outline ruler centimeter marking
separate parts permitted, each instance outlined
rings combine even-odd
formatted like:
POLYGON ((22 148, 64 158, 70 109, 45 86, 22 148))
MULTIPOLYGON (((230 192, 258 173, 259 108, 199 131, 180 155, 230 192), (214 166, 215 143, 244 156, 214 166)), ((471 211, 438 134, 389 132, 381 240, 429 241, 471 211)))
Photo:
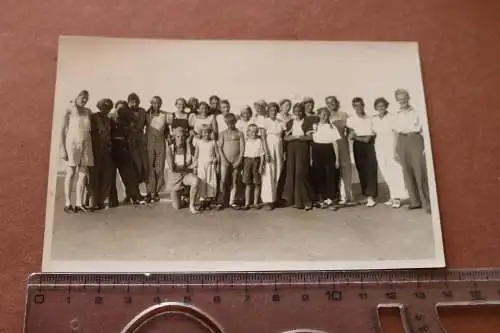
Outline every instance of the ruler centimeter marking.
MULTIPOLYGON (((336 272, 286 272, 135 274, 92 274, 42 273, 31 276, 28 282, 25 324, 25 333, 52 332, 110 332, 131 333, 146 325, 166 325, 165 329, 173 328, 176 321, 159 321, 160 316, 184 316, 188 322, 209 332, 245 333, 259 331, 264 333, 299 332, 324 332, 367 333, 380 332, 379 310, 385 308, 399 309, 404 329, 409 333, 444 333, 438 315, 438 310, 444 307, 456 307, 500 304, 500 269, 463 270, 416 270, 336 272)), ((201 332, 182 328, 187 332, 201 332)))

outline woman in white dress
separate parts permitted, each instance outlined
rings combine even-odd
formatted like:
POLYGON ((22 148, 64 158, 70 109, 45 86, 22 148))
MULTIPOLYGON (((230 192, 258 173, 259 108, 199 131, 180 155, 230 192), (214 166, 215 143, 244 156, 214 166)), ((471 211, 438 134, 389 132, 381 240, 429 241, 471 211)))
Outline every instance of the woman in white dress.
POLYGON ((376 134, 375 149, 379 168, 386 183, 389 189, 390 195, 390 199, 384 204, 396 208, 401 208, 401 200, 408 197, 404 182, 403 174, 401 165, 395 159, 396 138, 397 134, 393 129, 394 117, 388 113, 387 109, 389 105, 388 101, 384 98, 377 98, 374 103, 374 107, 378 114, 373 120, 374 128, 376 134))
POLYGON ((196 146, 196 142, 201 139, 201 129, 207 126, 211 128, 212 139, 215 139, 217 136, 219 131, 218 130, 217 122, 214 114, 210 114, 210 106, 205 102, 201 102, 199 105, 199 110, 193 125, 195 134, 195 138, 193 141, 193 145, 196 146))
POLYGON ((266 205, 267 209, 272 210, 277 200, 277 191, 279 178, 284 165, 283 158, 283 143, 282 139, 284 130, 282 123, 276 118, 279 111, 279 107, 277 103, 269 103, 268 108, 268 115, 270 116, 263 121, 263 125, 264 141, 267 146, 268 157, 266 160, 266 165, 262 177, 262 185, 261 196, 262 202, 266 205))

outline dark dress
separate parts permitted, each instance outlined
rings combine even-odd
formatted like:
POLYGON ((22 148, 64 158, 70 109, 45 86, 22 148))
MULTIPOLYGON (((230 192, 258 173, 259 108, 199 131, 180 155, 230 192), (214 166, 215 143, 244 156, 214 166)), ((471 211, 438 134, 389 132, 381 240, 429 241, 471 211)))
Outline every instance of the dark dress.
POLYGON ((147 142, 145 134, 146 118, 146 112, 142 107, 137 109, 131 109, 131 113, 134 117, 132 130, 131 133, 131 141, 130 143, 132 156, 137 170, 138 178, 139 182, 147 182, 149 178, 148 158, 147 147, 147 142))
MULTIPOLYGON (((283 198, 285 199, 288 205, 292 205, 298 208, 303 208, 307 206, 311 206, 316 199, 311 182, 310 163, 310 141, 304 141, 297 139, 292 141, 287 141, 286 148, 286 175, 283 198)), ((302 130, 306 133, 313 129, 313 119, 306 117, 302 125, 302 130)), ((294 120, 290 120, 286 126, 286 132, 291 132, 294 120)))
MULTIPOLYGON (((134 117, 129 109, 122 109, 110 114, 112 151, 112 158, 114 166, 112 179, 116 179, 116 173, 117 169, 125 186, 126 192, 126 198, 130 198, 134 201, 142 200, 138 185, 139 184, 137 170, 133 158, 130 141, 134 117)), ((110 198, 112 205, 116 205, 118 203, 116 183, 111 184, 111 198, 110 198)))
POLYGON ((113 169, 113 163, 111 153, 111 126, 110 121, 107 115, 101 112, 92 114, 91 119, 91 129, 94 159, 94 166, 91 170, 90 177, 90 182, 92 189, 93 201, 94 205, 102 207, 105 204, 110 204, 110 196, 112 183, 113 169))
POLYGON ((184 129, 186 133, 188 133, 190 129, 189 121, 189 117, 187 114, 185 119, 183 118, 177 118, 175 113, 172 114, 171 126, 171 130, 180 127, 184 129))
POLYGON ((311 142, 312 162, 312 176, 316 194, 323 200, 328 199, 335 201, 338 199, 338 171, 335 166, 337 157, 332 143, 323 143, 311 142))

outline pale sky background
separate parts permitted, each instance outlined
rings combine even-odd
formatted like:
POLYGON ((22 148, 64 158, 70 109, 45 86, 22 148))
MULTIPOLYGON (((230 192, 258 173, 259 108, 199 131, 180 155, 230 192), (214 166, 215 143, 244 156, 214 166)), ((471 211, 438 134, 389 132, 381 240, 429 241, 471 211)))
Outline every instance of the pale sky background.
MULTIPOLYGON (((96 104, 99 99, 107 97, 113 100, 126 99, 129 93, 135 92, 141 97, 141 106, 148 108, 152 96, 160 95, 164 103, 162 108, 167 111, 175 111, 174 101, 178 97, 188 98, 193 96, 206 101, 212 93, 230 101, 233 112, 237 113, 246 104, 252 105, 257 100, 277 101, 286 97, 295 102, 309 96, 315 99, 317 108, 325 105, 324 98, 330 94, 339 97, 342 110, 352 114, 351 100, 355 95, 365 99, 367 113, 372 113, 375 98, 383 96, 391 103, 390 110, 397 108, 393 92, 398 88, 408 89, 412 97, 411 103, 421 113, 425 132, 427 132, 427 121, 417 42, 309 42, 287 41, 160 40, 92 37, 60 37, 57 82, 55 99, 52 143, 54 148, 59 147, 59 131, 65 110, 80 91, 86 89, 91 94, 87 106, 96 112, 96 104)), ((58 170, 64 170, 65 165, 60 157, 54 156, 58 170)), ((428 132, 424 133, 426 141, 429 146, 428 132)))
POLYGON ((364 97, 369 112, 373 111, 373 100, 382 95, 395 107, 394 94, 395 88, 407 88, 412 96, 412 102, 417 109, 425 112, 425 108, 417 43, 317 42, 269 41, 196 41, 79 37, 61 37, 60 42, 55 109, 56 114, 61 114, 68 103, 82 88, 90 91, 89 107, 96 111, 95 103, 101 98, 125 99, 130 92, 136 92, 141 98, 142 106, 148 108, 151 96, 160 95, 164 102, 163 108, 168 111, 174 111, 174 100, 178 97, 197 97, 201 100, 207 100, 210 95, 215 94, 230 101, 233 112, 238 112, 244 104, 252 104, 256 99, 275 101, 285 97, 297 101, 306 96, 314 97, 317 107, 324 105, 324 98, 331 94, 338 96, 343 111, 352 112, 351 101, 354 96, 364 97))

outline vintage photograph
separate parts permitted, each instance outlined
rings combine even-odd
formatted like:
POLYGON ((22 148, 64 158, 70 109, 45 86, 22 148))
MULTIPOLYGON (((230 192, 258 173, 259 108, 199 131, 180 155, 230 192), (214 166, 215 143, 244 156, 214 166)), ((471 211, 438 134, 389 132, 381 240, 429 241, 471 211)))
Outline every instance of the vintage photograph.
POLYGON ((417 42, 397 42, 244 41, 240 40, 161 40, 66 36, 60 37, 53 116, 43 261, 43 271, 101 272, 252 271, 323 270, 443 267, 445 264, 431 142, 417 42))

